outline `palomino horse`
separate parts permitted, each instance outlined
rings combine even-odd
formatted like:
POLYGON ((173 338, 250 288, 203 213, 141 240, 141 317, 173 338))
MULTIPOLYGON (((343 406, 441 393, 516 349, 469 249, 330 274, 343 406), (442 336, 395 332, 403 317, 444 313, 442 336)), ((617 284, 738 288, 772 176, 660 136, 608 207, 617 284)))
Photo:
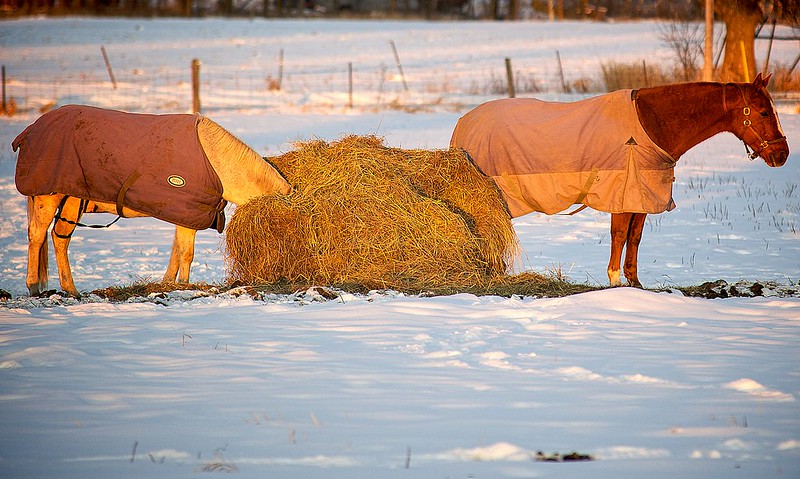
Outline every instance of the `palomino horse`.
POLYGON ((171 255, 164 281, 188 282, 196 230, 215 226, 220 232, 224 224, 223 209, 227 201, 241 205, 255 196, 291 192, 291 187, 281 174, 253 150, 211 120, 195 115, 142 115, 71 105, 47 113, 21 133, 13 143, 14 149, 20 148, 16 179, 18 189, 28 197, 28 267, 26 283, 31 295, 39 295, 47 286, 47 230, 55 217, 52 236, 62 289, 74 297, 80 296, 73 280, 68 258, 68 248, 72 233, 83 212, 104 212, 126 217, 152 216, 176 224, 176 232, 171 255))
POLYGON ((451 146, 465 149, 480 169, 495 180, 508 204, 512 218, 536 211, 554 215, 575 203, 611 213, 611 252, 607 272, 611 286, 621 285, 620 262, 625 248, 624 275, 629 285, 641 287, 637 270, 638 251, 646 215, 671 210, 675 162, 690 148, 721 132, 731 132, 743 142, 751 160, 761 156, 770 167, 781 167, 787 160, 789 149, 770 96, 766 89, 770 77, 762 78, 760 73, 752 83, 690 83, 621 91, 572 103, 549 103, 531 99, 508 99, 485 103, 463 116, 454 130, 451 146))

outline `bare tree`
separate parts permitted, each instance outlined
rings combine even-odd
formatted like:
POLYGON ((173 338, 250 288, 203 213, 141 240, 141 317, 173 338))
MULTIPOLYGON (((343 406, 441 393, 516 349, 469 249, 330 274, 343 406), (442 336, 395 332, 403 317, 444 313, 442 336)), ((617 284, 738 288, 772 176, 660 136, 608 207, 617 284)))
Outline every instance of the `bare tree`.
POLYGON ((699 70, 698 66, 699 60, 703 54, 703 31, 697 23, 675 22, 658 25, 660 32, 659 37, 661 41, 668 45, 676 57, 677 68, 683 81, 690 81, 697 80, 699 70))

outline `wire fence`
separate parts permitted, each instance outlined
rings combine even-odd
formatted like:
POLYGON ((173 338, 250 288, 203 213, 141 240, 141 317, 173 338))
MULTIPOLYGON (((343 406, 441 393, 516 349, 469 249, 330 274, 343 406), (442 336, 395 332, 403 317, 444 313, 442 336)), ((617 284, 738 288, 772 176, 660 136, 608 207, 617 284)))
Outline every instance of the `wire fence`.
MULTIPOLYGON (((425 111, 446 109, 457 110, 495 98, 510 96, 534 96, 547 100, 570 100, 615 89, 647 86, 648 77, 652 80, 659 65, 649 65, 644 61, 616 65, 598 60, 596 64, 564 61, 556 50, 551 56, 519 59, 500 58, 478 63, 427 60, 423 63, 404 65, 395 53, 396 62, 380 63, 283 63, 283 58, 273 65, 238 67, 203 65, 200 57, 199 90, 200 111, 208 113, 221 110, 271 111, 293 109, 308 111, 337 109, 425 111), (621 78, 609 78, 609 72, 620 73, 621 78)), ((193 107, 193 77, 190 65, 158 65, 145 68, 127 67, 118 72, 97 62, 93 67, 72 68, 65 64, 57 78, 49 78, 35 70, 7 72, 3 92, 17 111, 42 111, 65 104, 78 103, 131 111, 154 112, 190 111, 193 107)))
MULTIPOLYGON (((453 108, 480 103, 487 98, 508 96, 510 80, 516 95, 586 93, 603 91, 602 81, 597 80, 600 65, 595 69, 564 70, 555 54, 549 64, 542 62, 514 65, 509 76, 503 58, 491 65, 454 64, 432 62, 421 65, 347 63, 340 65, 273 65, 263 69, 235 69, 201 65, 199 91, 202 111, 227 110, 256 110, 338 108, 421 110, 439 108, 453 108)), ((36 72, 7 72, 6 95, 20 111, 41 110, 68 103, 80 103, 136 111, 183 111, 192 108, 192 73, 189 65, 181 66, 160 66, 149 70, 129 68, 119 72, 100 68, 92 71, 63 69, 57 78, 46 78, 36 72)))

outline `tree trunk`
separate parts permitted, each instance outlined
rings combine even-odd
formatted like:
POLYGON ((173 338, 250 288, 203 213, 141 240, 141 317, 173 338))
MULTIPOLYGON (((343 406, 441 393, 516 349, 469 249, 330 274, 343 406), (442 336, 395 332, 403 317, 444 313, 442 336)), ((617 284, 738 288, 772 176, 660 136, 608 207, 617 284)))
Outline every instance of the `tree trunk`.
POLYGON ((509 0, 509 20, 519 20, 520 4, 520 0, 509 0))
POLYGON ((487 3, 487 9, 485 13, 485 18, 487 19, 496 20, 498 15, 499 9, 499 4, 500 4, 499 0, 489 0, 487 3))
POLYGON ((233 11, 233 0, 220 0, 219 5, 220 11, 223 15, 228 16, 232 15, 233 11))
POLYGON ((764 16, 758 6, 758 1, 748 0, 727 1, 719 0, 715 2, 715 10, 726 25, 725 51, 723 64, 719 72, 719 80, 736 82, 751 81, 755 78, 756 66, 754 37, 756 28, 764 16))

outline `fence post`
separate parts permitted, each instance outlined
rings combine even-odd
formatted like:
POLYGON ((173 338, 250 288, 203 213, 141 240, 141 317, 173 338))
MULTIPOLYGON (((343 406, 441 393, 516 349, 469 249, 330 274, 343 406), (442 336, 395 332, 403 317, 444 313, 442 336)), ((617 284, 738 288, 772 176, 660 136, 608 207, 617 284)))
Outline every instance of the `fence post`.
POLYGON ((113 89, 117 90, 117 85, 107 53, 105 47, 101 45, 101 51, 107 70, 108 74, 113 86, 113 89))
POLYGON ((647 67, 646 60, 643 59, 642 62, 643 66, 644 84, 645 87, 650 87, 649 83, 647 67))
POLYGON ((6 92, 6 69, 5 65, 2 65, 2 110, 0 113, 8 113, 7 107, 6 92))
POLYGON ((703 54, 704 52, 703 75, 703 81, 708 82, 713 81, 713 53, 714 19, 714 0, 705 0, 705 26, 704 47, 703 54))
POLYGON ((200 113, 201 108, 200 99, 200 62, 197 58, 193 59, 191 64, 192 78, 192 110, 194 114, 200 113))
POLYGON ((556 55, 558 63, 558 68, 562 89, 563 93, 569 93, 568 88, 565 81, 562 64, 560 54, 558 50, 556 50, 556 55))
POLYGON ((508 92, 509 98, 515 98, 515 88, 513 76, 513 72, 510 58, 506 57, 505 61, 507 77, 508 92))
POLYGON ((348 104, 348 108, 353 108, 353 73, 352 62, 348 62, 348 91, 349 97, 348 104))
POLYGON ((281 48, 279 54, 279 62, 278 81, 277 90, 281 92, 282 86, 282 82, 284 67, 284 50, 285 49, 281 48))
POLYGON ((400 59, 399 60, 399 55, 397 51, 396 46, 393 40, 390 40, 390 42, 394 55, 396 62, 397 67, 401 76, 402 81, 404 89, 407 93, 408 87, 400 59))

